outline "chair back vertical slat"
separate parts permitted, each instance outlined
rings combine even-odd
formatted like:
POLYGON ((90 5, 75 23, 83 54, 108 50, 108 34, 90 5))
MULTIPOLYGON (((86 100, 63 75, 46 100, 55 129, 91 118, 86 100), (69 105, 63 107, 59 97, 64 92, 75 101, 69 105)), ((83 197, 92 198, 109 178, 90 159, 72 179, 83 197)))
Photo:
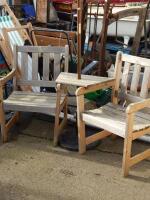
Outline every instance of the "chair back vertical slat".
POLYGON ((113 89, 113 92, 112 101, 115 105, 116 104, 118 103, 118 97, 119 91, 118 93, 119 89, 121 76, 122 64, 122 53, 120 52, 118 52, 116 58, 115 68, 114 77, 116 81, 115 80, 115 85, 113 89))
POLYGON ((121 86, 125 89, 127 89, 128 83, 128 78, 130 69, 131 63, 127 62, 125 62, 123 70, 121 82, 121 86))
POLYGON ((39 54, 37 53, 32 53, 32 79, 34 80, 38 80, 38 62, 39 54))
POLYGON ((56 80, 56 78, 57 78, 59 74, 61 69, 59 68, 61 68, 60 65, 60 61, 61 57, 60 56, 62 55, 58 54, 55 53, 54 56, 54 72, 53 77, 54 75, 54 80, 56 80))
POLYGON ((23 80, 28 80, 28 53, 26 53, 22 52, 21 55, 21 75, 23 80))
POLYGON ((69 68, 69 48, 66 44, 65 49, 65 67, 64 71, 67 72, 68 72, 69 68))
POLYGON ((141 88, 140 97, 145 98, 147 98, 148 93, 148 89, 150 77, 150 67, 145 67, 143 78, 142 84, 141 88))
POLYGON ((50 61, 50 53, 44 53, 43 56, 43 80, 44 80, 48 81, 49 79, 49 75, 50 61))
POLYGON ((137 65, 134 66, 132 78, 131 84, 130 91, 132 94, 137 94, 137 92, 139 83, 141 68, 141 66, 137 64, 137 65))
MULTIPOLYGON (((13 48, 13 59, 14 57, 13 62, 13 68, 16 69, 17 69, 18 63, 18 58, 17 47, 16 44, 13 48)), ((13 79, 13 87, 15 91, 17 89, 16 82, 16 76, 14 76, 13 79)))

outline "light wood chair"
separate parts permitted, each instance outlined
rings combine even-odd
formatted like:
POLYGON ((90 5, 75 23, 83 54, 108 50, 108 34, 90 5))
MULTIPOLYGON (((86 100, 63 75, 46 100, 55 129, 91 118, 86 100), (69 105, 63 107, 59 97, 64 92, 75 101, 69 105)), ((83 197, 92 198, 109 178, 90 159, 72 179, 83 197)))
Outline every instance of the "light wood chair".
MULTIPOLYGON (((150 149, 143 152, 134 156, 131 155, 132 142, 136 139, 146 134, 150 133, 150 109, 147 107, 150 107, 149 89, 150 77, 150 59, 143 58, 124 54, 120 52, 118 52, 116 60, 115 69, 115 80, 114 85, 112 88, 112 103, 109 103, 104 106, 97 109, 85 111, 84 106, 84 94, 89 92, 99 90, 99 85, 93 85, 87 88, 81 87, 76 91, 77 101, 78 130, 79 144, 79 151, 81 154, 85 153, 87 145, 97 140, 104 138, 113 134, 122 137, 124 140, 123 163, 123 170, 124 176, 128 175, 130 167, 134 165, 144 159, 150 157, 150 149), (87 137, 85 135, 85 126, 86 124, 94 126, 104 130, 91 136, 87 137)), ((147 137, 150 137, 148 134, 147 137)))
POLYGON ((55 116, 54 140, 56 143, 59 134, 61 130, 64 126, 67 120, 67 98, 65 88, 58 86, 57 90, 57 94, 52 92, 46 93, 40 90, 41 87, 51 87, 55 88, 55 80, 61 71, 68 71, 68 55, 69 53, 68 46, 62 47, 55 47, 47 46, 49 47, 37 46, 14 46, 14 62, 12 71, 5 77, 0 80, 0 121, 2 138, 3 142, 8 141, 8 131, 12 126, 19 118, 19 111, 32 112, 37 112, 55 116), (13 83, 14 89, 10 96, 6 99, 3 99, 3 87, 9 79, 13 79, 13 83), (6 124, 5 115, 6 110, 14 111, 14 115, 6 124), (60 122, 59 116, 61 111, 64 111, 64 119, 60 122), (44 57, 43 58, 43 66, 38 66, 40 56, 44 57), (17 70, 19 64, 20 66, 22 76, 17 76, 17 70), (42 80, 39 76, 38 67, 41 67, 42 71, 42 80), (33 69, 29 68, 28 59, 31 59, 32 63, 32 68, 33 69), (26 91, 20 91, 21 87, 26 87, 26 91), (18 63, 18 56, 22 57, 21 58, 21 63, 18 63))
POLYGON ((32 29, 31 23, 30 25, 22 26, 19 21, 14 14, 10 8, 6 0, 1 0, 0 2, 0 6, 3 11, 2 14, 2 16, 0 16, 0 49, 2 52, 5 58, 7 63, 10 67, 11 69, 12 63, 12 59, 13 61, 12 54, 13 54, 12 49, 13 45, 23 46, 25 40, 29 40, 32 43, 29 36, 27 32, 27 28, 28 30, 32 29), (7 35, 5 29, 14 28, 16 27, 21 28, 13 31, 7 35), (9 42, 8 40, 9 38, 9 42))

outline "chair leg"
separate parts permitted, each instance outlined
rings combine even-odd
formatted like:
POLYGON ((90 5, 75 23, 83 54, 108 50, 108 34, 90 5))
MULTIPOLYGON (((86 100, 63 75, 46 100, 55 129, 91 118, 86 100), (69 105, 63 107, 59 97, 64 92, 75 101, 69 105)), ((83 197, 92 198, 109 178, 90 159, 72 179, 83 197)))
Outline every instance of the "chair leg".
POLYGON ((78 136, 79 148, 79 152, 80 154, 84 154, 86 151, 86 144, 85 129, 85 123, 84 122, 80 120, 80 126, 78 123, 78 136))
POLYGON ((68 105, 67 98, 66 98, 64 107, 63 111, 64 109, 64 116, 65 122, 67 122, 67 118, 68 110, 68 105))
POLYGON ((63 109, 64 114, 64 118, 61 122, 60 124, 60 122, 59 113, 60 115, 60 110, 59 109, 56 111, 55 120, 54 135, 54 145, 55 147, 58 143, 58 138, 60 134, 62 129, 63 129, 66 124, 67 120, 67 100, 66 98, 65 103, 63 109))
POLYGON ((130 167, 131 152, 132 146, 132 139, 129 135, 126 139, 125 137, 124 144, 123 159, 123 173, 124 177, 128 176, 130 167))
POLYGON ((82 121, 82 117, 81 115, 84 110, 84 95, 80 95, 76 97, 77 99, 77 119, 78 133, 78 137, 79 149, 79 153, 82 154, 86 152, 86 144, 85 129, 85 124, 83 120, 82 121))
POLYGON ((8 141, 8 135, 6 129, 6 128, 5 113, 3 109, 3 107, 1 103, 0 106, 0 120, 1 130, 2 142, 4 143, 8 141))
POLYGON ((16 118, 18 124, 20 119, 21 114, 18 110, 16 113, 16 118))
POLYGON ((59 116, 59 114, 56 110, 55 119, 54 132, 54 146, 57 146, 58 142, 59 128, 59 119, 60 121, 59 116))

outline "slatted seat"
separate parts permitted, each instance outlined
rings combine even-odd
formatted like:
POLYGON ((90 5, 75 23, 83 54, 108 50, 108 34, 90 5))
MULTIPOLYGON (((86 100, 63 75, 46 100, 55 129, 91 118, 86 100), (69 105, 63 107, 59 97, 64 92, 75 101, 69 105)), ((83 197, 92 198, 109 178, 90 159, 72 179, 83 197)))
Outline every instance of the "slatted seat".
MULTIPOLYGON (((113 133, 121 137, 125 138, 126 130, 126 115, 125 111, 126 109, 119 105, 115 105, 111 103, 108 103, 108 104, 100 108, 83 112, 82 114, 82 118, 85 123, 90 125, 94 125, 95 127, 104 129, 113 133)), ((150 114, 145 115, 147 114, 141 112, 137 112, 135 116, 135 119, 133 128, 133 132, 142 130, 145 128, 146 128, 150 127, 150 114)))
MULTIPOLYGON (((102 84, 95 84, 91 86, 77 88, 79 89, 76 91, 77 101, 78 130, 79 146, 79 152, 83 154, 86 150, 86 145, 98 140, 102 139, 113 134, 122 137, 124 140, 123 167, 124 176, 128 175, 130 167, 134 165, 144 159, 150 157, 150 148, 141 153, 131 157, 132 142, 136 139, 144 135, 146 138, 150 137, 150 71, 150 59, 143 58, 135 56, 125 54, 118 52, 116 59, 114 79, 114 83, 112 85, 112 102, 102 107, 96 109, 85 111, 84 104, 84 95, 89 92, 96 91, 102 88, 102 84), (104 130, 87 137, 86 138, 85 130, 85 125, 91 125, 104 130)), ((107 82, 104 82, 104 88, 108 87, 107 82)))
POLYGON ((8 139, 8 131, 13 124, 19 119, 19 111, 43 113, 55 116, 54 139, 56 143, 59 134, 67 121, 67 94, 66 90, 64 86, 57 88, 57 94, 52 92, 48 92, 47 87, 51 91, 55 91, 56 86, 55 81, 57 77, 62 70, 66 72, 68 71, 68 61, 69 51, 68 46, 62 47, 55 47, 47 46, 49 47, 39 46, 14 46, 14 62, 12 71, 5 77, 0 80, 0 117, 1 131, 3 142, 6 142, 8 139), (13 91, 11 95, 7 99, 3 100, 3 87, 9 79, 13 79, 13 91), (5 111, 7 110, 14 111, 14 115, 6 124, 5 117, 5 111), (60 122, 59 116, 62 111, 64 112, 64 119, 60 122), (17 76, 17 71, 19 64, 21 71, 21 76, 17 76), (23 88, 28 91, 19 91, 23 88), (21 59, 20 63, 18 60, 18 55, 21 59), (42 64, 39 60, 39 56, 42 60, 42 64), (30 63, 27 61, 29 60, 33 61, 30 63), (43 91, 47 90, 46 92, 43 91))
MULTIPOLYGON (((53 113, 53 115, 56 111, 56 102, 57 94, 55 93, 45 93, 43 96, 43 93, 26 92, 20 91, 14 91, 7 99, 3 101, 4 109, 7 110, 21 111, 30 112, 32 109, 32 112, 38 112, 48 114, 53 113)), ((62 95, 60 101, 60 105, 64 105, 63 104, 65 100, 65 95, 62 95)))

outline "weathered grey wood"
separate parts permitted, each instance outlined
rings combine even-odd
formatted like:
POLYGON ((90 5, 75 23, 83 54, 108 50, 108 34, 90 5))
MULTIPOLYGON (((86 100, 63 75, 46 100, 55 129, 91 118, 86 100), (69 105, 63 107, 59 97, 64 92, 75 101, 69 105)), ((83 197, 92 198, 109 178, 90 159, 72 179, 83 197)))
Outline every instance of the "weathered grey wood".
POLYGON ((131 103, 139 102, 140 101, 144 100, 144 98, 143 98, 138 95, 136 95, 136 96, 129 93, 127 94, 125 94, 125 99, 127 100, 128 104, 131 103))
MULTIPOLYGON (((121 137, 125 138, 126 126, 126 116, 125 111, 121 106, 112 104, 111 103, 109 104, 104 106, 98 109, 96 109, 88 111, 82 113, 82 118, 84 122, 90 124, 108 131, 113 133, 121 137)), ((150 127, 150 120, 145 119, 140 116, 140 112, 136 115, 135 119, 135 123, 133 127, 133 129, 134 131, 141 130, 145 128, 150 127)), ((150 119, 150 114, 149 117, 150 119)))
POLYGON ((150 59, 139 57, 126 54, 122 54, 122 61, 123 61, 127 62, 132 63, 146 67, 149 67, 150 65, 150 59))
POLYGON ((69 71, 69 49, 67 45, 65 47, 65 67, 64 71, 67 72, 69 71))
POLYGON ((126 61, 123 69, 123 72, 121 82, 122 87, 126 89, 127 89, 128 79, 129 72, 131 64, 132 63, 127 62, 126 61))
MULTIPOLYGON (((17 47, 18 46, 14 45, 13 50, 14 59, 13 60, 13 67, 16 71, 18 64, 18 58, 17 47)), ((14 76, 13 79, 13 86, 14 90, 18 89, 16 87, 16 79, 17 81, 16 76, 14 76)))
POLYGON ((95 76, 89 75, 81 75, 81 79, 80 80, 78 79, 76 74, 72 73, 61 72, 59 76, 57 77, 56 82, 57 83, 63 84, 70 85, 71 82, 71 85, 82 87, 87 87, 92 85, 106 82, 114 80, 114 78, 102 77, 95 76))
POLYGON ((39 54, 37 53, 32 53, 32 79, 34 80, 38 80, 38 62, 39 54))
POLYGON ((35 86, 40 87, 55 87, 56 85, 55 81, 51 81, 37 80, 25 81, 27 80, 17 80, 17 85, 18 85, 22 86, 20 85, 25 86, 32 86, 37 87, 35 86))
POLYGON ((132 92, 130 93, 137 94, 137 91, 140 77, 141 67, 140 65, 135 65, 134 68, 132 79, 130 91, 132 92))
POLYGON ((60 62, 60 54, 54 54, 54 77, 55 81, 56 79, 60 73, 60 67, 61 69, 60 62))
POLYGON ((26 53, 21 53, 21 72, 22 78, 23 80, 27 80, 28 78, 28 54, 26 53))
MULTIPOLYGON (((43 56, 43 80, 48 81, 49 79, 49 75, 51 74, 49 74, 50 60, 50 54, 48 53, 44 53, 43 56)), ((54 58, 54 63, 55 61, 55 56, 54 58)))
POLYGON ((143 79, 141 89, 140 97, 145 98, 147 98, 148 94, 148 88, 150 77, 150 65, 149 68, 145 68, 144 75, 143 74, 143 79))
MULTIPOLYGON (((7 110, 21 111, 32 112, 38 112, 42 113, 51 114, 51 112, 55 112, 56 106, 56 93, 44 94, 43 96, 43 93, 37 93, 17 91, 18 92, 13 92, 8 99, 4 100, 4 109, 7 110)), ((60 104, 62 104, 64 100, 64 95, 63 97, 62 95, 60 104)))
POLYGON ((61 54, 61 53, 65 54, 65 48, 63 47, 45 46, 29 46, 31 47, 27 46, 18 46, 18 51, 21 52, 28 53, 26 52, 31 53, 54 53, 61 54))

